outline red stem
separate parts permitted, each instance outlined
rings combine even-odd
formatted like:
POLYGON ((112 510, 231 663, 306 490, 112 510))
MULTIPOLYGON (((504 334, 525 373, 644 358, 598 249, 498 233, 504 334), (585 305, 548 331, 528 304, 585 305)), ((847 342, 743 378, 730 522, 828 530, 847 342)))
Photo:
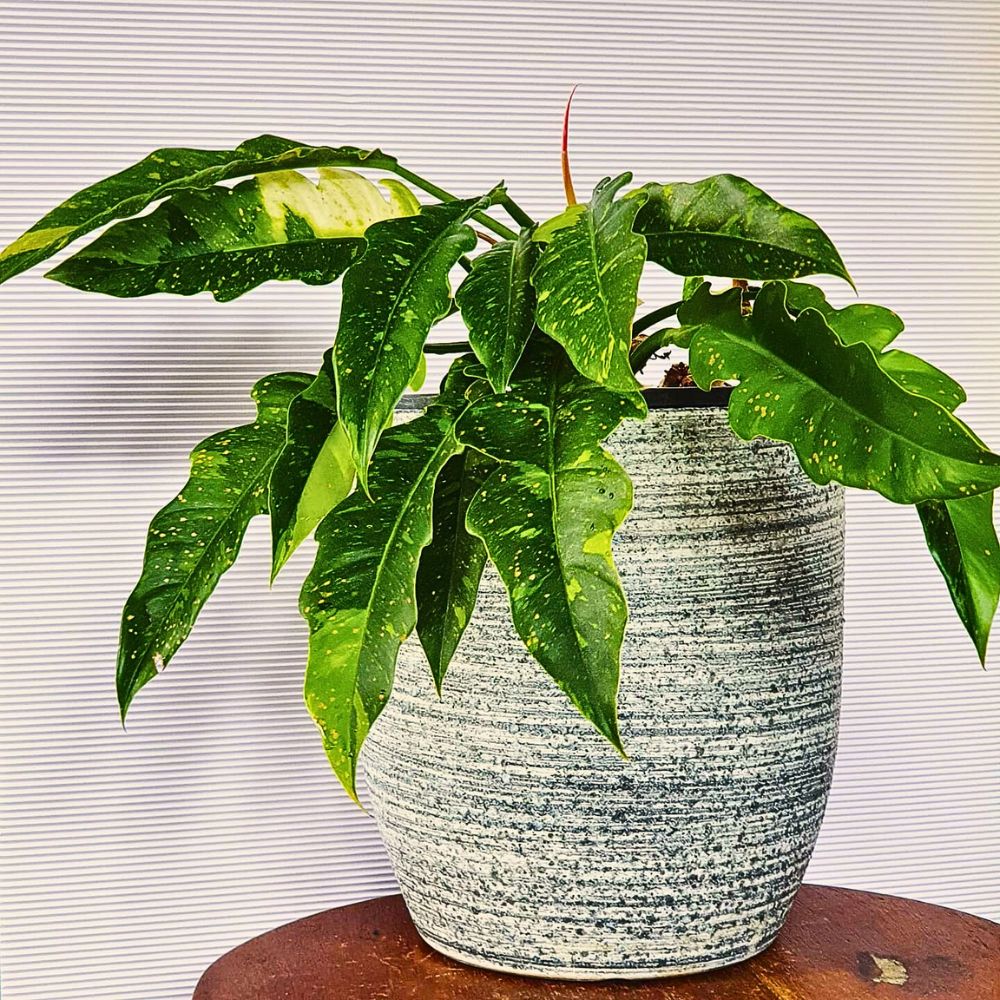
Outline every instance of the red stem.
POLYGON ((573 86, 565 107, 562 138, 562 150, 561 154, 562 172, 567 205, 573 205, 577 203, 571 175, 568 151, 568 139, 570 112, 572 102, 577 86, 573 86))

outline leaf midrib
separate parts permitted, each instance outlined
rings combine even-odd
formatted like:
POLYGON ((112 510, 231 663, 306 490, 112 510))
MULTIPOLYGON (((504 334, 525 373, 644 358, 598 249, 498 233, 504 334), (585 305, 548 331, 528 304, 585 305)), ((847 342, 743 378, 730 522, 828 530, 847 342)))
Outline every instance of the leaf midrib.
MULTIPOLYGON (((720 327, 706 324, 709 328, 718 330, 725 336, 732 337, 739 344, 768 359, 775 359, 788 370, 797 374, 814 386, 835 403, 842 406, 862 420, 871 423, 885 431, 892 437, 926 454, 942 456, 950 460, 981 468, 988 468, 999 463, 986 463, 979 465, 968 460, 949 456, 945 452, 933 451, 920 441, 914 440, 890 428, 859 409, 851 402, 835 394, 828 388, 777 354, 766 350, 755 340, 742 340, 720 327)), ((868 345, 861 341, 851 345, 844 345, 845 351, 860 348, 869 352, 877 364, 877 357, 868 345)), ((912 393, 915 397, 937 406, 954 422, 957 418, 934 400, 912 393)), ((888 374, 884 373, 888 379, 897 385, 888 374)), ((970 436, 970 443, 976 443, 970 436)))
MULTIPOLYGON (((677 237, 695 237, 715 241, 730 240, 742 245, 762 250, 775 249, 788 253, 793 253, 812 264, 823 265, 823 260, 806 252, 798 250, 794 247, 777 243, 764 242, 737 235, 706 231, 682 229, 674 229, 666 231, 644 231, 640 234, 648 238, 667 240, 677 237)), ((832 272, 840 277, 842 272, 832 272)), ((842 261, 839 265, 843 271, 842 261)))
MULTIPOLYGON (((258 472, 251 480, 248 488, 241 492, 237 499, 209 539, 191 570, 185 577, 186 582, 191 580, 199 570, 223 531, 227 527, 237 511, 265 475, 269 475, 277 454, 276 448, 269 460, 265 461, 258 472)), ((184 588, 182 583, 167 609, 160 618, 161 622, 168 619, 173 613, 180 599, 180 591, 184 588)), ((141 667, 156 643, 151 641, 144 647, 142 657, 137 661, 141 667)), ((207 507, 203 508, 217 510, 218 507, 207 507)), ((242 425, 247 428, 254 425, 242 425)), ((138 667, 134 675, 138 676, 138 667)), ((251 514, 250 518, 256 515, 251 514)))
MULTIPOLYGON (((417 263, 409 272, 392 304, 378 341, 375 357, 372 362, 373 370, 380 364, 389 331, 393 324, 403 298, 415 279, 415 275, 424 265, 427 259, 437 247, 453 234, 451 231, 465 225, 465 216, 459 216, 448 224, 432 241, 419 256, 417 263)), ((364 396, 366 416, 370 411, 372 395, 377 381, 374 376, 369 380, 364 396)), ((437 317, 428 323, 428 331, 435 321, 437 317)), ((338 384, 338 411, 340 396, 338 384)))

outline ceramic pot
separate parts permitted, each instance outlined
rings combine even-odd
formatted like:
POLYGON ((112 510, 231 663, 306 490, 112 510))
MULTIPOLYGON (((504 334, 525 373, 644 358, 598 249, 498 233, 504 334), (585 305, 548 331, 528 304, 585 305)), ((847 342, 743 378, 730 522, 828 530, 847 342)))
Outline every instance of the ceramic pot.
POLYGON ((691 973, 739 962, 767 948, 782 926, 813 850, 829 791, 837 738, 842 644, 843 564, 843 490, 809 482, 788 446, 766 441, 741 442, 730 431, 720 395, 684 389, 650 393, 651 414, 644 423, 625 421, 608 444, 634 481, 634 509, 615 538, 613 551, 631 610, 622 659, 619 720, 629 759, 623 759, 597 734, 523 648, 511 625, 507 598, 496 573, 487 569, 476 611, 450 667, 440 701, 418 642, 412 637, 401 651, 391 700, 369 736, 363 759, 378 824, 415 926, 430 946, 463 962, 508 972, 568 979, 641 978, 691 973))

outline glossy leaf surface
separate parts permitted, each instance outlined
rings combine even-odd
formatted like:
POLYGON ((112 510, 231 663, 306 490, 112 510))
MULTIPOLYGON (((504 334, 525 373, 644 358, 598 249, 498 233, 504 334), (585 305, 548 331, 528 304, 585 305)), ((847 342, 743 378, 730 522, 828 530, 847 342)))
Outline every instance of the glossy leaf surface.
POLYGON ((629 363, 632 319, 636 308, 638 285, 645 259, 645 241, 631 230, 643 197, 614 198, 616 194, 632 175, 624 174, 614 180, 605 179, 596 186, 590 205, 572 207, 566 212, 564 225, 541 227, 549 237, 531 277, 537 294, 536 321, 541 329, 564 348, 578 371, 594 382, 625 393, 638 388, 629 363))
POLYGON ((985 664, 988 640, 1000 597, 1000 549, 993 519, 994 493, 986 493, 958 500, 928 501, 916 505, 928 547, 944 578, 954 605, 977 650, 981 662, 985 664))
POLYGON ((297 372, 267 376, 255 385, 252 394, 257 406, 256 421, 214 435, 197 446, 192 454, 190 478, 176 498, 154 516, 149 529, 141 576, 123 611, 117 669, 118 696, 123 716, 136 692, 165 667, 190 632, 201 609, 222 575, 234 562, 250 519, 267 511, 267 484, 272 464, 284 441, 287 409, 292 398, 309 384, 310 377, 297 372))
POLYGON ((914 503, 929 499, 951 499, 995 489, 1000 482, 1000 457, 991 453, 961 421, 939 404, 907 392, 881 369, 867 344, 844 345, 817 311, 809 308, 794 319, 785 308, 783 283, 773 282, 762 288, 750 317, 742 317, 738 289, 714 296, 705 285, 680 310, 681 323, 694 328, 690 349, 691 372, 700 387, 707 388, 715 380, 740 380, 729 403, 729 420, 737 434, 745 439, 761 436, 792 443, 805 472, 817 483, 837 482, 877 491, 897 503, 914 503))
POLYGON ((954 379, 924 360, 910 353, 898 349, 884 350, 904 329, 903 320, 891 310, 876 305, 856 303, 838 310, 828 303, 821 289, 808 283, 785 282, 787 308, 794 316, 808 308, 816 309, 822 314, 827 324, 844 344, 867 343, 875 353, 879 366, 897 383, 910 391, 935 401, 951 411, 967 399, 964 390, 954 379))
POLYGON ((456 412, 442 404, 432 406, 413 420, 388 429, 382 436, 372 462, 369 484, 373 501, 358 490, 324 518, 316 532, 318 548, 315 564, 303 586, 299 605, 310 630, 305 689, 306 704, 319 727, 330 764, 349 793, 356 798, 355 779, 358 753, 371 727, 390 695, 398 650, 416 624, 415 584, 420 553, 431 537, 434 484, 445 463, 458 449, 453 431, 456 412))
POLYGON ((827 300, 821 289, 809 283, 788 281, 783 283, 786 293, 786 304, 788 311, 794 315, 808 308, 816 309, 822 314, 827 324, 844 344, 866 343, 876 352, 883 351, 904 329, 903 321, 895 312, 881 306, 863 303, 853 303, 842 309, 836 309, 827 300))
POLYGON ((83 189, 55 208, 0 253, 0 283, 48 258, 78 238, 113 220, 135 215, 152 203, 178 191, 204 189, 226 180, 270 171, 323 166, 360 167, 392 169, 397 160, 377 150, 369 151, 350 146, 335 147, 306 145, 271 135, 263 135, 240 144, 233 150, 204 150, 184 148, 166 148, 157 150, 135 165, 83 189))
POLYGON ((851 280, 836 248, 818 225, 809 218, 782 205, 747 180, 730 174, 719 174, 694 183, 648 184, 635 193, 647 198, 636 219, 635 230, 647 237, 648 259, 677 274, 691 276, 706 274, 748 279, 791 278, 814 273, 827 273, 851 280))
POLYGON ((493 388, 498 392, 503 392, 523 351, 534 326, 535 293, 529 279, 539 253, 539 247, 526 230, 516 241, 502 241, 475 259, 472 270, 458 289, 455 297, 469 332, 470 345, 484 365, 493 388))
POLYGON ((209 290, 218 301, 230 301, 268 280, 300 280, 310 285, 332 282, 365 250, 363 235, 369 224, 385 219, 416 214, 420 205, 410 191, 398 181, 382 181, 387 198, 373 182, 350 170, 320 167, 318 185, 295 171, 273 171, 230 188, 218 187, 175 194, 150 214, 116 224, 84 249, 49 272, 48 277, 78 288, 124 297, 166 292, 187 295, 209 290))
POLYGON ((321 370, 309 385, 291 401, 288 410, 286 440, 274 464, 269 481, 269 501, 272 541, 272 581, 299 544, 311 534, 322 518, 350 493, 354 482, 354 470, 348 441, 337 418, 335 382, 331 350, 325 354, 321 370))
POLYGON ((431 326, 448 313, 451 301, 449 273, 460 257, 474 247, 477 236, 465 223, 473 213, 489 205, 489 199, 471 199, 424 207, 419 215, 377 223, 366 232, 367 253, 352 267, 344 279, 340 321, 334 349, 339 415, 348 437, 360 481, 366 484, 368 463, 375 445, 397 402, 421 362, 422 348, 431 326))
POLYGON ((448 666, 475 608, 479 585, 487 554, 482 540, 466 529, 466 514, 473 498, 497 464, 470 448, 450 458, 437 479, 433 500, 433 539, 422 552, 416 583, 418 615, 416 628, 419 639, 427 657, 436 686, 440 693, 448 666))
POLYGON ((467 518, 468 531, 483 539, 509 594, 514 625, 527 648, 585 716, 613 744, 621 749, 616 710, 620 651, 627 615, 626 603, 612 558, 612 536, 631 508, 632 488, 626 473, 600 444, 625 417, 641 418, 646 406, 638 393, 622 394, 596 385, 582 377, 549 345, 541 343, 526 354, 523 377, 516 377, 511 392, 476 401, 458 423, 459 440, 501 462, 470 503, 467 518))

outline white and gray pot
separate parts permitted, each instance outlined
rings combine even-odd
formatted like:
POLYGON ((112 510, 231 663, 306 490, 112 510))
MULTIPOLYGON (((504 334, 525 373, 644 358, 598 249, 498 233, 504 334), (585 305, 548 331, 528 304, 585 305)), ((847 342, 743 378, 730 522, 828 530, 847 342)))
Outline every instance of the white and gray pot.
POLYGON ((367 740, 364 762, 376 817, 413 922, 431 947, 465 962, 504 971, 566 979, 641 978, 697 972, 744 960, 768 947, 783 924, 815 844, 830 786, 837 737, 842 643, 843 493, 839 487, 818 488, 805 477, 788 446, 765 441, 741 442, 727 427, 724 392, 675 389, 649 392, 652 409, 645 423, 625 422, 608 444, 634 480, 634 509, 615 539, 614 553, 630 606, 620 693, 621 730, 630 759, 624 760, 598 735, 524 649, 511 626, 507 597, 494 571, 486 571, 474 617, 451 664, 440 701, 418 642, 411 638, 400 655, 392 698, 367 740))

